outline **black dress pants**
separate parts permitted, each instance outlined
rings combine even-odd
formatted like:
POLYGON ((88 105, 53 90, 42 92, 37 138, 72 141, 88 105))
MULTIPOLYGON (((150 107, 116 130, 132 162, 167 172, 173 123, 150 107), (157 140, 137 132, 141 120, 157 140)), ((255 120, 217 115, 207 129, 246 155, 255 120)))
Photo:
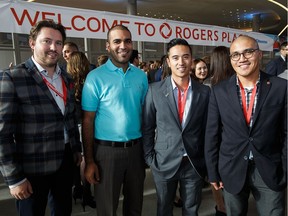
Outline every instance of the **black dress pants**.
POLYGON ((50 191, 50 193, 53 205, 54 216, 70 216, 72 212, 72 193, 73 171, 73 158, 70 146, 67 143, 65 146, 65 152, 63 161, 58 171, 50 175, 40 176, 27 176, 27 178, 32 185, 33 193, 28 199, 20 200, 16 200, 17 209, 20 216, 44 216, 47 204, 48 195, 50 191))

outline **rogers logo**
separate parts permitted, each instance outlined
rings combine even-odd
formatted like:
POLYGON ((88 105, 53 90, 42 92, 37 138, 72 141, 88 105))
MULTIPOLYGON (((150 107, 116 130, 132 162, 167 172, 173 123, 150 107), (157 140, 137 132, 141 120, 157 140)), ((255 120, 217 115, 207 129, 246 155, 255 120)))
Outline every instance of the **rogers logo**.
POLYGON ((163 38, 168 39, 172 34, 172 29, 168 23, 163 23, 160 27, 159 29, 160 33, 163 38))

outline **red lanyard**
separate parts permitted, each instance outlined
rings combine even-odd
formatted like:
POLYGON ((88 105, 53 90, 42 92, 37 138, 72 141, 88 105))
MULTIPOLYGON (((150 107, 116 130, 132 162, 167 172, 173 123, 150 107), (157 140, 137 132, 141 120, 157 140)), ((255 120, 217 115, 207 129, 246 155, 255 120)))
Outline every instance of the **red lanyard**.
POLYGON ((182 99, 182 96, 180 88, 178 88, 178 111, 180 123, 182 123, 183 117, 184 112, 186 103, 187 94, 189 86, 184 90, 184 94, 182 99))
POLYGON ((64 103, 64 105, 66 105, 67 97, 67 89, 65 85, 65 83, 62 77, 61 78, 62 84, 63 94, 58 91, 53 84, 51 84, 43 75, 42 77, 46 85, 53 91, 63 99, 64 103))
POLYGON ((252 116, 252 112, 255 100, 256 92, 257 88, 256 83, 253 89, 249 105, 248 110, 247 112, 247 107, 246 100, 245 91, 240 81, 239 82, 239 83, 241 91, 242 104, 244 116, 247 124, 248 125, 250 124, 251 116, 252 116))

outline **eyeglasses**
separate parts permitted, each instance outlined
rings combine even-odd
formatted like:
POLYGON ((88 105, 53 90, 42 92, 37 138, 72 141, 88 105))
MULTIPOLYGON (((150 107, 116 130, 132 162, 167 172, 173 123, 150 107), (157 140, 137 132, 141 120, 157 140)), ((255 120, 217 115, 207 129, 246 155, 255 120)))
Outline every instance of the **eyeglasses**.
POLYGON ((247 49, 245 50, 241 53, 236 52, 230 55, 231 60, 236 61, 237 61, 241 58, 241 54, 242 55, 247 59, 251 58, 253 55, 255 51, 260 50, 258 49, 247 49))

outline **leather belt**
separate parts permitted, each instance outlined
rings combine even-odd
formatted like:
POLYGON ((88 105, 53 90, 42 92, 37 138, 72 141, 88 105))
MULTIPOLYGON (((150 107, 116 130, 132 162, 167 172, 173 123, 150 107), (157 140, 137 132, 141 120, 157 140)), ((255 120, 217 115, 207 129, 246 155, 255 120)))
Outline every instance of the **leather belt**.
POLYGON ((110 141, 95 139, 95 142, 100 145, 104 146, 115 147, 126 148, 131 147, 139 143, 140 142, 140 138, 136 139, 135 139, 124 142, 110 141))

